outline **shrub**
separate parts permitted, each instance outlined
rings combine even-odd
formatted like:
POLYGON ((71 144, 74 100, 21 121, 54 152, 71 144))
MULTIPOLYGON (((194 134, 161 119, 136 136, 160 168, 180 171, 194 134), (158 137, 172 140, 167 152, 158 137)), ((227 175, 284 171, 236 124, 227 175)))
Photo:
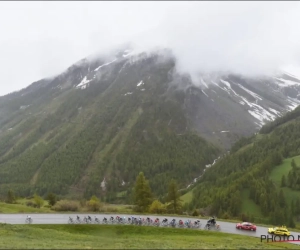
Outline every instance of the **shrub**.
POLYGON ((84 199, 80 200, 80 205, 81 207, 85 207, 87 203, 88 202, 84 199))
POLYGON ((55 194, 51 193, 49 193, 46 198, 47 201, 48 199, 48 203, 50 206, 54 206, 56 204, 57 200, 57 198, 55 194))
POLYGON ((230 214, 226 212, 225 212, 222 217, 224 218, 222 219, 229 219, 230 218, 230 214))
POLYGON ((40 208, 42 205, 43 207, 44 201, 40 196, 36 195, 34 195, 34 201, 37 208, 40 208))
POLYGON ((24 204, 26 204, 26 206, 37 208, 37 206, 34 202, 30 201, 28 201, 24 204))
POLYGON ((250 216, 246 214, 242 213, 240 216, 240 218, 243 222, 247 221, 251 221, 250 218, 250 216))
POLYGON ((52 208, 53 210, 58 211, 78 211, 79 207, 79 204, 78 203, 74 201, 65 200, 61 200, 57 202, 52 208))
POLYGON ((162 214, 162 213, 166 213, 166 209, 165 205, 163 205, 160 201, 156 200, 154 200, 150 206, 149 210, 151 213, 162 214))
POLYGON ((192 214, 192 216, 199 216, 199 214, 197 210, 195 209, 192 214))
POLYGON ((94 212, 99 211, 99 210, 101 206, 100 200, 94 195, 93 195, 89 201, 87 203, 88 211, 92 211, 94 212))
POLYGON ((99 212, 104 212, 113 213, 117 213, 118 211, 118 209, 108 206, 102 206, 99 210, 99 212))

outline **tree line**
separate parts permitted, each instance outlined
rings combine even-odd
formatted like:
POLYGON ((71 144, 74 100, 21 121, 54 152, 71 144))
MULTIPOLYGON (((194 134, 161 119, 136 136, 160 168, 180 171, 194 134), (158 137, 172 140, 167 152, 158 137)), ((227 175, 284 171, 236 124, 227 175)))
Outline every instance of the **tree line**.
POLYGON ((165 203, 158 199, 154 196, 150 187, 149 181, 145 177, 143 172, 140 172, 136 179, 133 195, 133 203, 135 206, 135 211, 143 213, 144 212, 158 213, 162 213, 181 214, 182 212, 182 201, 180 198, 180 194, 178 191, 178 187, 176 182, 174 179, 169 182, 167 195, 164 198, 165 203))
POLYGON ((300 191, 300 167, 296 165, 295 161, 296 160, 292 159, 291 164, 292 169, 289 171, 287 176, 283 175, 281 181, 281 186, 284 187, 288 187, 294 190, 300 191))

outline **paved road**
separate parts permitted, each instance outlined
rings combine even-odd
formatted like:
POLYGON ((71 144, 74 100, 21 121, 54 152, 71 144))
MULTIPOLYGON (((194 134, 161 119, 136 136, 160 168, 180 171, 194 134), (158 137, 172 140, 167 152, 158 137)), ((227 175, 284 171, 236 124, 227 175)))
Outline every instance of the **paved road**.
MULTIPOLYGON (((30 215, 33 221, 33 224, 67 224, 68 222, 69 216, 76 220, 77 214, 0 214, 0 223, 17 224, 25 224, 26 215, 30 215)), ((241 230, 237 230, 235 227, 236 223, 218 221, 217 219, 217 223, 221 226, 221 232, 257 237, 259 238, 263 235, 267 235, 267 228, 258 226, 256 232, 247 231, 241 230)), ((108 220, 111 216, 116 217, 116 214, 79 214, 80 218, 82 219, 86 216, 90 215, 93 220, 95 216, 101 221, 105 216, 108 220)), ((170 222, 174 218, 178 221, 180 219, 184 220, 189 219, 194 220, 194 219, 182 217, 173 217, 153 216, 148 215, 146 216, 140 216, 145 218, 149 216, 150 218, 154 219, 158 217, 160 221, 164 218, 167 218, 170 222)), ((121 217, 126 217, 126 220, 130 216, 139 217, 139 215, 135 215, 117 214, 121 217)), ((200 219, 202 230, 208 220, 200 219)), ((298 240, 298 236, 300 233, 295 232, 291 232, 292 235, 294 235, 295 240, 298 240)), ((293 242, 293 244, 300 244, 300 242, 293 242)))

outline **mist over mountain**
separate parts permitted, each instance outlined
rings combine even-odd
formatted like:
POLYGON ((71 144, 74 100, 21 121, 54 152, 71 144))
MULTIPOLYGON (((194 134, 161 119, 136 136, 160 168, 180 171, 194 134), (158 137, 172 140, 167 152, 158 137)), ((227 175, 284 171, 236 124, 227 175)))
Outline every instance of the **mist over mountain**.
POLYGON ((162 197, 167 190, 167 183, 172 178, 177 180, 180 188, 185 188, 195 178, 202 174, 204 169, 218 157, 229 150, 236 141, 243 136, 249 136, 256 132, 266 123, 276 119, 299 105, 300 79, 286 72, 278 72, 273 75, 251 77, 229 72, 198 73, 196 83, 190 74, 184 74, 177 68, 178 60, 171 49, 160 48, 143 51, 133 46, 124 45, 116 50, 86 57, 74 63, 60 74, 51 78, 42 79, 17 92, 0 97, 0 189, 3 196, 10 188, 23 195, 28 195, 36 192, 42 195, 51 192, 74 198, 88 197, 95 194, 108 201, 128 202, 132 186, 138 173, 142 170, 150 181, 152 189, 158 197, 162 197))
POLYGON ((171 49, 176 59, 177 72, 189 73, 196 83, 199 71, 205 73, 219 71, 235 73, 250 77, 265 75, 273 75, 274 71, 294 65, 299 73, 299 46, 300 38, 298 27, 299 2, 276 2, 272 3, 262 2, 131 2, 118 3, 102 2, 83 2, 65 3, 47 2, 42 4, 37 2, 24 3, 2 2, 0 6, 0 22, 7 24, 0 27, 0 32, 4 35, 0 42, 0 52, 2 56, 0 60, 2 82, 1 95, 25 87, 35 80, 58 74, 74 62, 91 54, 107 52, 129 41, 139 46, 141 51, 147 51, 156 47, 171 49), (13 73, 18 69, 18 74, 13 73))

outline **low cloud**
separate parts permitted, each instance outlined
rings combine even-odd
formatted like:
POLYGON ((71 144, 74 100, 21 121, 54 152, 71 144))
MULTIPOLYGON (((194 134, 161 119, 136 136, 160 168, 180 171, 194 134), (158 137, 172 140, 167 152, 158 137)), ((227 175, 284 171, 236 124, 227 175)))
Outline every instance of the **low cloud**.
POLYGON ((59 73, 77 61, 89 55, 100 52, 104 53, 119 45, 129 42, 136 44, 142 50, 149 50, 155 47, 167 48, 171 49, 177 60, 177 71, 196 76, 199 72, 224 71, 229 71, 246 75, 270 74, 281 68, 293 69, 297 73, 300 63, 300 34, 298 27, 300 8, 300 2, 280 2, 23 2, 0 2, 0 31, 3 36, 0 42, 0 64, 2 80, 0 94, 4 94, 14 90, 22 88, 39 79, 59 73))
POLYGON ((141 41, 150 46, 151 42, 171 48, 177 59, 179 70, 190 73, 194 75, 198 72, 225 71, 230 71, 250 76, 264 74, 269 74, 288 65, 299 65, 300 59, 299 47, 300 37, 297 27, 299 16, 300 6, 298 2, 275 2, 271 3, 249 2, 224 2, 220 3, 216 2, 209 3, 201 2, 190 2, 190 4, 178 3, 174 8, 178 11, 171 11, 164 18, 161 26, 153 33, 152 40, 150 34, 144 36, 141 41))

